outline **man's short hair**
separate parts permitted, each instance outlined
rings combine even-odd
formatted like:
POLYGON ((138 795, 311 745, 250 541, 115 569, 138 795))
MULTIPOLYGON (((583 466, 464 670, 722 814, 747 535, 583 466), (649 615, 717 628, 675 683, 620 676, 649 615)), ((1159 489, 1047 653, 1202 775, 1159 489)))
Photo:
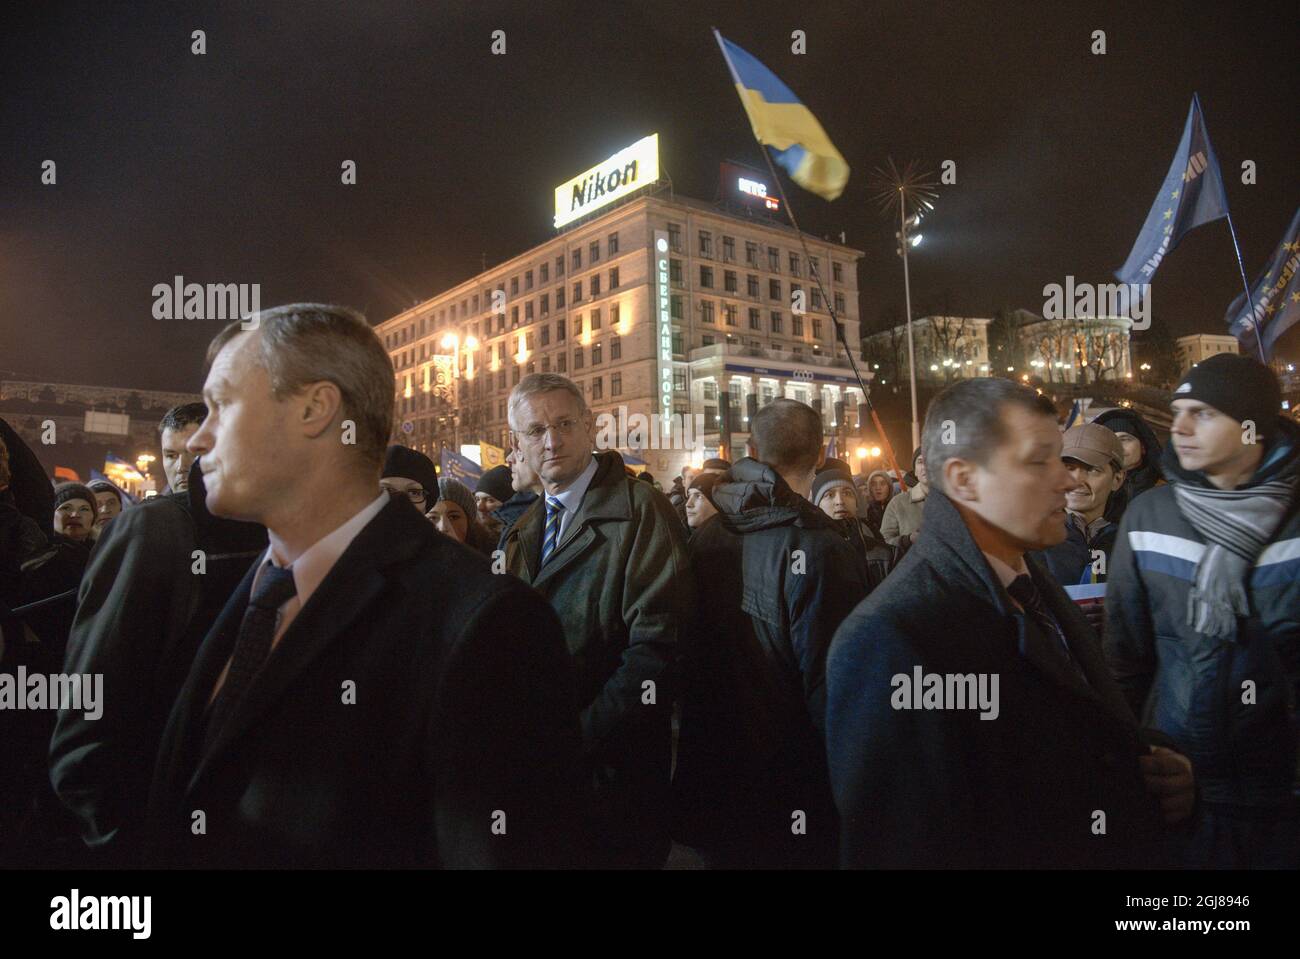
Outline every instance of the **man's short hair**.
POLYGON ((573 396, 578 402, 581 412, 587 412, 587 405, 581 389, 571 380, 562 375, 554 373, 534 373, 526 376, 514 387, 509 396, 507 407, 508 425, 512 431, 522 430, 524 425, 518 420, 517 410, 521 403, 530 396, 561 389, 573 396))
POLYGON ((182 431, 192 425, 201 425, 207 415, 207 407, 202 401, 174 406, 166 412, 159 423, 158 432, 160 436, 167 430, 182 431))
POLYGON ((1002 416, 1005 406, 1018 406, 1031 413, 1056 418, 1055 408, 1047 397, 1026 386, 999 377, 984 377, 961 381, 943 390, 929 404, 922 433, 922 449, 930 485, 943 492, 943 466, 949 459, 957 458, 983 466, 1007 438, 1002 416))
POLYGON ((823 432, 822 420, 818 413, 807 404, 789 398, 775 398, 760 409, 750 421, 751 439, 759 460, 779 472, 805 471, 814 469, 821 459, 823 432))
POLYGON ((243 322, 256 322, 256 328, 249 331, 257 338, 252 354, 269 376, 275 397, 280 400, 313 382, 328 381, 336 385, 342 396, 342 416, 356 423, 356 449, 378 469, 384 458, 393 426, 395 381, 392 363, 376 333, 361 314, 345 307, 299 302, 259 312, 248 321, 236 320, 224 328, 211 343, 206 356, 209 367, 222 348, 243 330, 243 322))

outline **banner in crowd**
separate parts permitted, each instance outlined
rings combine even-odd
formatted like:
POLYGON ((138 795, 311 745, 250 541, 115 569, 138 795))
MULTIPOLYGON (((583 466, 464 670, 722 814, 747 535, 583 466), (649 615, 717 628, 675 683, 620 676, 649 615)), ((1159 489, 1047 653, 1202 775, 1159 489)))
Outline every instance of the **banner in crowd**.
POLYGON ((1300 270, 1300 209, 1299 207, 1264 272, 1256 278, 1250 290, 1255 312, 1251 314, 1245 293, 1239 294, 1229 307, 1225 319, 1231 332, 1242 345, 1243 351, 1251 354, 1262 353, 1267 360, 1276 341, 1300 319, 1300 285, 1297 281, 1297 274, 1300 270))
POLYGON ((481 467, 485 471, 501 465, 505 465, 505 450, 500 447, 487 443, 479 443, 479 450, 481 467))
POLYGON ((441 460, 440 465, 441 471, 440 478, 457 480, 466 485, 472 490, 476 487, 483 470, 469 458, 444 448, 441 453, 441 460))

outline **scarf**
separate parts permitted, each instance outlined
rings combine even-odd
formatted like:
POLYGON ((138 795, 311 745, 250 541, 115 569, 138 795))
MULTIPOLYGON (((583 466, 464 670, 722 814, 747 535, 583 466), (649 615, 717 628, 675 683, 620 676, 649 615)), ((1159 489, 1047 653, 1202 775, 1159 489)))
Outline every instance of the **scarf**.
POLYGON ((1166 478, 1173 487, 1181 513, 1208 544, 1197 565, 1194 585, 1188 600, 1188 625, 1211 638, 1236 640, 1237 618, 1250 616, 1247 581, 1256 560, 1282 522, 1298 486, 1296 469, 1285 469, 1294 458, 1289 443, 1278 443, 1257 470, 1250 486, 1228 491, 1209 486, 1200 474, 1166 468, 1166 478))

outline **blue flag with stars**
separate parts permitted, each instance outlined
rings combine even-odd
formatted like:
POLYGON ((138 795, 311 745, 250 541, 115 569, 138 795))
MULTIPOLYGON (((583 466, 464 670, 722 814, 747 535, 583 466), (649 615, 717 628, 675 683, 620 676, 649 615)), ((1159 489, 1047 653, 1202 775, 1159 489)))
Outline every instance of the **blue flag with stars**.
POLYGON ((1198 99, 1194 95, 1179 145, 1164 181, 1128 258, 1115 275, 1124 284, 1148 285, 1163 257, 1174 248, 1186 233, 1197 227, 1228 215, 1228 204, 1220 168, 1206 130, 1198 99))
POLYGON ((1254 309, 1253 314, 1244 292, 1238 295, 1229 308, 1225 318, 1230 331, 1250 354, 1262 353, 1266 362, 1278 338, 1300 320, 1300 281, 1296 278, 1300 270, 1300 208, 1298 208, 1276 251, 1263 272, 1252 284, 1251 293, 1254 309))

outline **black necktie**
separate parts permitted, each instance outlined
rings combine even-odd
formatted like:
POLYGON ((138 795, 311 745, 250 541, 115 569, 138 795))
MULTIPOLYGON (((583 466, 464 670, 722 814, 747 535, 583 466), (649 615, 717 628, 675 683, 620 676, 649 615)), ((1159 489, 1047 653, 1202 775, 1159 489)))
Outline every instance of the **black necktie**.
POLYGON ((1070 652, 1065 636, 1055 618, 1048 609, 1033 579, 1028 574, 1020 574, 1007 587, 1007 593, 1022 606, 1027 614, 1048 641, 1043 647, 1051 654, 1068 664, 1086 684, 1086 678, 1070 652))
POLYGON ((241 701, 255 676, 269 655, 275 633, 280 606, 297 594, 291 567, 281 568, 268 563, 261 570, 240 627, 225 679, 209 710, 204 742, 205 751, 210 748, 222 726, 235 706, 241 701))

